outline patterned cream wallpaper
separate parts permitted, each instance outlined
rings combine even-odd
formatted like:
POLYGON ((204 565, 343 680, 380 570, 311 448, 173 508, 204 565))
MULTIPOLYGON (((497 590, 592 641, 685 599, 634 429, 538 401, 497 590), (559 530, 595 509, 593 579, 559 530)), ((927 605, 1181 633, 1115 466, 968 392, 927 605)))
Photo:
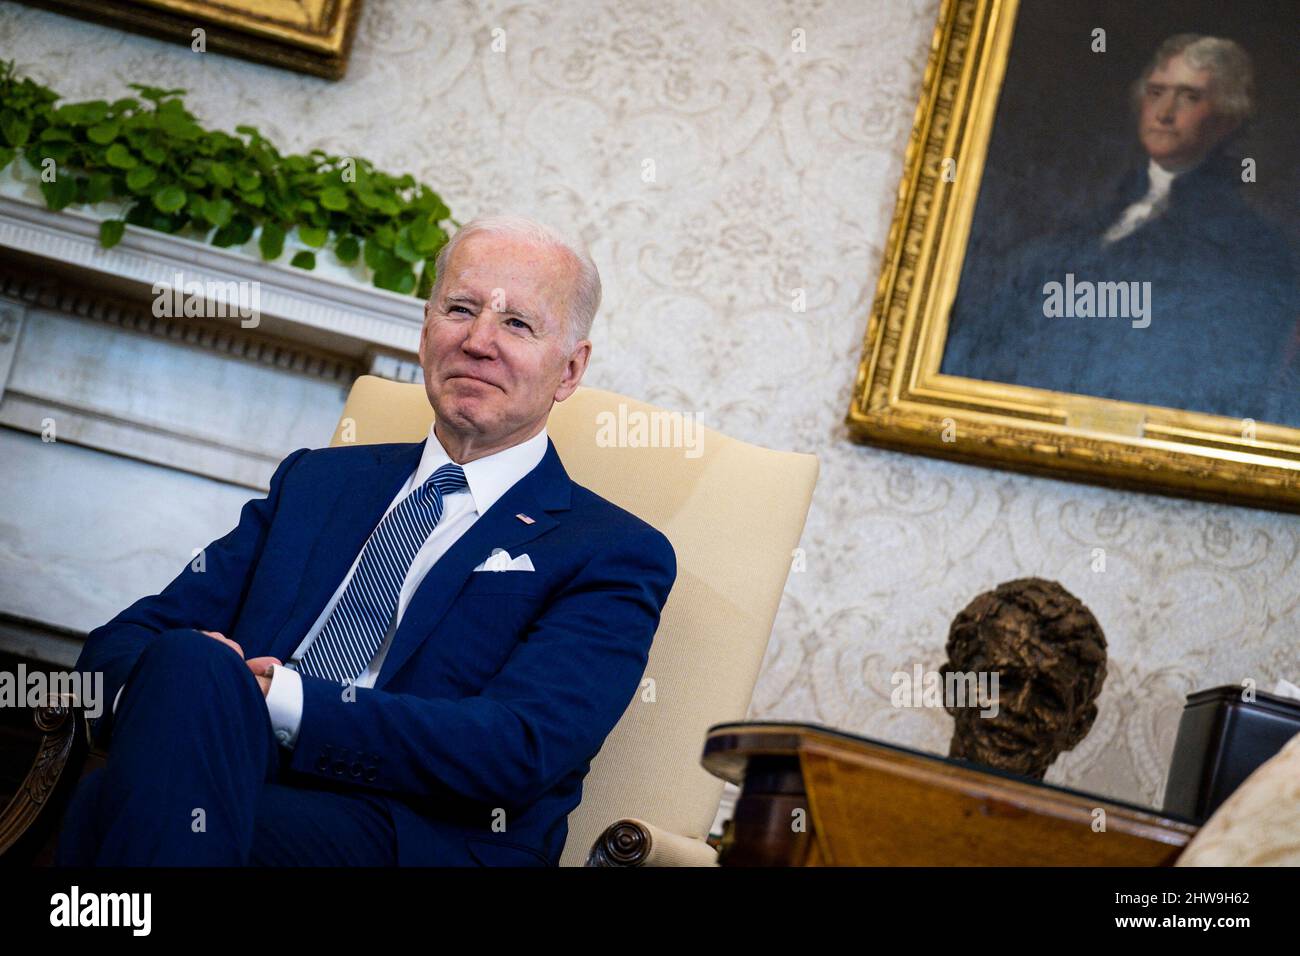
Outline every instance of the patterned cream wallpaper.
POLYGON ((823 470, 805 535, 806 569, 791 575, 750 717, 810 721, 944 753, 952 721, 941 711, 891 708, 891 672, 941 665, 948 622, 975 594, 1003 580, 1032 574, 1058 579, 1092 608, 1108 635, 1111 662, 1096 725, 1084 743, 1053 766, 1047 779, 1146 804, 1159 803, 1183 697, 1191 690, 1253 678, 1267 691, 1280 676, 1300 681, 1300 518, 1105 490, 863 448, 846 442, 844 419, 937 6, 935 0, 571 2, 369 0, 363 15, 347 80, 336 85, 11 5, 0 9, 0 55, 72 98, 119 97, 130 80, 190 89, 189 106, 210 126, 252 123, 287 149, 361 153, 388 170, 413 172, 443 192, 458 217, 512 210, 552 221, 585 237, 602 271, 606 293, 587 382, 698 415, 703 423, 752 442, 818 454, 823 470), (806 31, 806 53, 790 51, 794 29, 806 31), (790 308, 795 288, 806 289, 807 311, 790 308), (1093 571, 1095 548, 1106 549, 1105 572, 1093 571))

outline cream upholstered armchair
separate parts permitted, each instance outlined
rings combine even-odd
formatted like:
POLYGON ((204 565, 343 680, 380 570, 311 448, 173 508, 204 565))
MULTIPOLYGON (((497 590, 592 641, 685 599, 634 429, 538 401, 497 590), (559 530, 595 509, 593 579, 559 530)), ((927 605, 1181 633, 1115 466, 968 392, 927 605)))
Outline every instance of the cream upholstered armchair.
MULTIPOLYGON (((572 479, 648 522, 669 537, 677 556, 678 574, 655 636, 645 676, 653 681, 653 703, 638 694, 604 744, 584 782, 582 803, 569 816, 569 834, 560 865, 715 865, 717 852, 705 841, 719 805, 723 784, 699 765, 708 727, 745 718, 791 563, 801 535, 819 468, 815 456, 768 450, 700 427, 693 430, 699 448, 609 447, 598 439, 603 425, 641 421, 669 421, 675 414, 609 391, 583 387, 552 409, 547 429, 572 479)), ((422 440, 434 418, 423 387, 363 375, 353 386, 331 444, 343 444, 345 436, 361 444, 422 440)))

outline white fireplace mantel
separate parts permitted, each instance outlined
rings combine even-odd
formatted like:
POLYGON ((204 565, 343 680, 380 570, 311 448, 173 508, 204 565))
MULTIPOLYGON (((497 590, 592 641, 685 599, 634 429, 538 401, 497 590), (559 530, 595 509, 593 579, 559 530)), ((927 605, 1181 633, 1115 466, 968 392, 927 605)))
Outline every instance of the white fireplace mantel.
POLYGON ((321 254, 317 271, 306 271, 278 262, 265 262, 256 255, 256 234, 243 248, 222 248, 190 239, 127 225, 120 243, 108 250, 100 245, 98 234, 101 217, 70 210, 56 212, 0 193, 0 246, 81 271, 89 283, 115 289, 132 289, 151 296, 155 283, 172 284, 178 272, 189 282, 255 282, 259 285, 262 317, 273 326, 276 336, 338 352, 360 360, 382 351, 411 357, 417 348, 423 303, 410 295, 401 295, 364 284, 364 267, 345 267, 321 254))

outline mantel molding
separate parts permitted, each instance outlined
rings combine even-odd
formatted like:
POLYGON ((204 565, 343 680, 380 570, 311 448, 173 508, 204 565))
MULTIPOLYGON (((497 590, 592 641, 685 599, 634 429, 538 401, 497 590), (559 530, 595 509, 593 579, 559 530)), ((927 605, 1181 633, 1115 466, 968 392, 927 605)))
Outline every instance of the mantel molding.
POLYGON ((156 282, 171 284, 177 273, 199 283, 258 282, 261 319, 275 336, 323 349, 389 370, 389 377, 407 377, 417 348, 423 316, 420 300, 337 277, 260 260, 243 252, 128 225, 119 244, 104 250, 97 237, 101 218, 71 210, 54 211, 0 194, 0 248, 8 248, 84 274, 86 284, 130 287, 149 295, 156 282))

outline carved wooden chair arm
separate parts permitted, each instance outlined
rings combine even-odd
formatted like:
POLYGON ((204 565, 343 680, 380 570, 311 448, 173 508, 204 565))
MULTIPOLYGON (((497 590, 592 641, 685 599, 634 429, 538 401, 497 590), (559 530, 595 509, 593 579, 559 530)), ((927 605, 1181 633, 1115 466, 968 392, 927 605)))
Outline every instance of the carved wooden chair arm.
POLYGON ((636 818, 625 818, 617 821, 605 829, 594 843, 585 865, 591 867, 681 866, 714 866, 718 864, 718 851, 705 840, 683 836, 636 818))
POLYGON ((58 829, 63 810, 80 777, 87 755, 92 749, 86 721, 80 707, 59 704, 34 708, 33 719, 41 737, 34 760, 26 776, 13 796, 0 812, 0 863, 8 865, 26 865, 32 861, 58 829))

